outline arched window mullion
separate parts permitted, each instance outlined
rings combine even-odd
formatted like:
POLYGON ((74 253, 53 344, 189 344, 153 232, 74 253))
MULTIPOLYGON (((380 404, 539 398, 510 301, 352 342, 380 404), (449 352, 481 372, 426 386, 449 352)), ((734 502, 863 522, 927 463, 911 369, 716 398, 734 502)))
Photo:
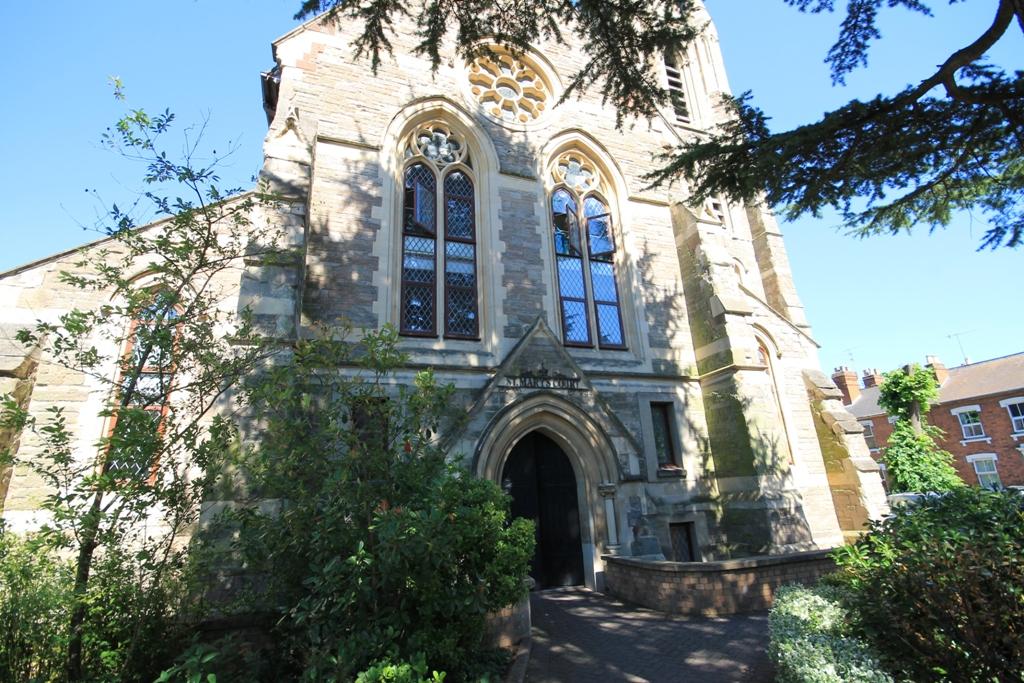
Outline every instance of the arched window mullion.
POLYGON ((461 165, 445 173, 443 184, 444 232, 444 337, 449 338, 474 340, 479 338, 479 295, 478 290, 475 188, 472 176, 461 165))

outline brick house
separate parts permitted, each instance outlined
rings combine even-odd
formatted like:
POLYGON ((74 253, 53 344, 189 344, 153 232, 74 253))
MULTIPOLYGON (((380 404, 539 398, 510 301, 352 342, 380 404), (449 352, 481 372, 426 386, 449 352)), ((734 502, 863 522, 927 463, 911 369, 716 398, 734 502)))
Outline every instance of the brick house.
MULTIPOLYGON (((860 426, 840 405, 840 392, 818 367, 817 346, 795 289, 780 229, 766 207, 719 201, 692 207, 680 187, 651 189, 644 177, 663 150, 714 128, 725 114, 716 102, 729 89, 714 27, 705 16, 704 34, 687 49, 665 57, 661 72, 672 103, 654 119, 616 128, 616 115, 594 90, 557 104, 569 77, 586 63, 581 39, 539 44, 519 55, 494 45, 467 64, 446 42, 438 72, 416 53, 415 19, 403 17, 396 25, 393 56, 374 74, 351 54, 359 27, 314 19, 273 42, 275 65, 263 77, 263 100, 269 121, 261 179, 285 202, 259 218, 284 225, 300 262, 293 265, 246 263, 233 286, 234 301, 285 342, 344 319, 359 329, 394 324, 412 366, 394 380, 410 382, 415 368, 432 367, 439 380, 455 385, 454 401, 467 413, 456 433, 443 435, 454 457, 472 473, 507 486, 522 514, 538 521, 543 585, 603 585, 606 556, 712 561, 831 548, 887 511, 877 466, 869 457, 860 426)), ((5 342, 0 351, 0 388, 16 393, 35 415, 62 404, 80 436, 78 458, 96 458, 92 445, 104 427, 97 413, 105 400, 85 378, 69 376, 45 361, 45 349, 23 350, 5 342)), ((0 274, 0 342, 37 318, 54 319, 70 305, 94 305, 63 285, 56 274, 81 258, 79 251, 61 254, 0 274)), ((25 471, 0 472, 0 513, 15 526, 29 524, 39 497, 38 485, 25 471)), ((30 435, 0 435, 29 457, 38 444, 30 435)))
MULTIPOLYGON (((932 370, 940 384, 939 397, 927 415, 929 423, 941 429, 945 435, 939 445, 954 455, 954 465, 961 478, 969 484, 988 486, 1024 486, 1024 352, 947 369, 934 355, 927 358, 927 367, 932 370)), ((877 370, 864 371, 862 387, 855 372, 847 368, 837 368, 833 379, 844 395, 844 403, 865 429, 865 437, 874 458, 879 459, 893 428, 890 419, 878 405, 879 386, 883 379, 877 370)))

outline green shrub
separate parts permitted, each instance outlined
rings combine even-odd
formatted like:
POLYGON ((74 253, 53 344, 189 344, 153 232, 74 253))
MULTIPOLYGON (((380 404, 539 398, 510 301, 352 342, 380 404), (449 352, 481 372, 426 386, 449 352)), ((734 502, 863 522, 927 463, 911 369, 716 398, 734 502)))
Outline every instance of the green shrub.
POLYGON ((428 676, 428 668, 424 657, 421 653, 410 662, 393 663, 389 660, 382 660, 375 663, 366 670, 357 675, 354 683, 442 683, 446 677, 445 673, 434 671, 428 676))
POLYGON ((883 456, 891 491, 895 493, 918 492, 943 492, 963 487, 964 483, 953 467, 953 455, 937 446, 936 439, 942 431, 925 424, 921 433, 915 433, 909 422, 901 420, 896 423, 883 451, 883 456))
POLYGON ((431 669, 447 672, 451 680, 476 680, 501 668, 484 641, 486 614, 514 603, 523 596, 534 537, 532 524, 525 520, 509 521, 509 499, 494 482, 479 480, 450 462, 445 443, 436 437, 451 418, 451 388, 438 385, 429 371, 416 374, 411 384, 397 385, 389 374, 403 363, 395 330, 386 328, 351 346, 326 339, 304 340, 295 346, 292 363, 274 367, 250 386, 245 400, 264 423, 257 445, 241 454, 249 485, 264 500, 286 501, 277 513, 263 514, 257 505, 233 507, 226 522, 237 529, 237 547, 248 569, 265 579, 258 592, 277 612, 277 633, 283 654, 303 680, 351 680, 375 661, 409 662, 421 654, 431 669), (351 366, 361 364, 365 377, 330 376, 322 368, 351 366))
POLYGON ((842 604, 839 589, 822 585, 817 587, 785 586, 777 592, 769 621, 770 639, 769 654, 776 666, 778 683, 891 683, 893 679, 880 667, 877 657, 866 643, 849 632, 849 615, 842 604))
POLYGON ((176 658, 171 666, 163 671, 154 683, 230 683, 246 681, 278 681, 287 678, 274 664, 279 654, 270 644, 247 640, 238 632, 211 642, 201 642, 196 635, 185 650, 176 658))
MULTIPOLYGON (((86 618, 82 627, 82 656, 84 677, 91 681, 150 681, 180 647, 184 628, 177 617, 184 592, 175 574, 156 580, 140 581, 144 572, 133 555, 112 551, 98 558, 93 566, 93 578, 82 600, 86 607, 86 618)), ((59 558, 51 547, 4 530, 0 524, 0 683, 57 681, 64 680, 70 623, 68 617, 75 602, 73 591, 73 569, 69 561, 59 558)))
POLYGON ((71 597, 72 577, 70 567, 24 539, 5 529, 0 519, 0 683, 58 680, 62 671, 67 641, 67 612, 71 597))
POLYGON ((834 555, 841 570, 834 579, 849 590, 860 628, 894 668, 899 668, 914 680, 999 681, 1022 680, 1024 657, 1024 500, 1017 494, 964 487, 937 497, 931 497, 900 510, 886 522, 873 524, 871 532, 854 545, 838 549, 834 555))

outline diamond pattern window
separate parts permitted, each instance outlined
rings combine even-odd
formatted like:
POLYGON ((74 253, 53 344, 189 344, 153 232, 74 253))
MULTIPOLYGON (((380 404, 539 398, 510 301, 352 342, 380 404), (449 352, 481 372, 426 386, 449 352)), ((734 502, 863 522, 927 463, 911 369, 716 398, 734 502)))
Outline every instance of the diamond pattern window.
POLYGON ((550 171, 557 186, 551 196, 551 210, 554 246, 556 256, 563 340, 566 345, 592 347, 596 335, 597 347, 605 349, 626 349, 625 338, 617 286, 616 267, 616 250, 612 214, 607 203, 598 192, 602 179, 595 164, 576 151, 560 155, 550 171))
POLYGON ((402 276, 401 283, 400 333, 410 336, 438 337, 438 318, 442 321, 444 338, 479 339, 479 316, 476 262, 476 232, 475 195, 471 162, 466 145, 448 126, 438 121, 417 128, 405 149, 406 165, 404 175, 402 276), (443 232, 438 235, 438 226, 443 226, 443 232))

